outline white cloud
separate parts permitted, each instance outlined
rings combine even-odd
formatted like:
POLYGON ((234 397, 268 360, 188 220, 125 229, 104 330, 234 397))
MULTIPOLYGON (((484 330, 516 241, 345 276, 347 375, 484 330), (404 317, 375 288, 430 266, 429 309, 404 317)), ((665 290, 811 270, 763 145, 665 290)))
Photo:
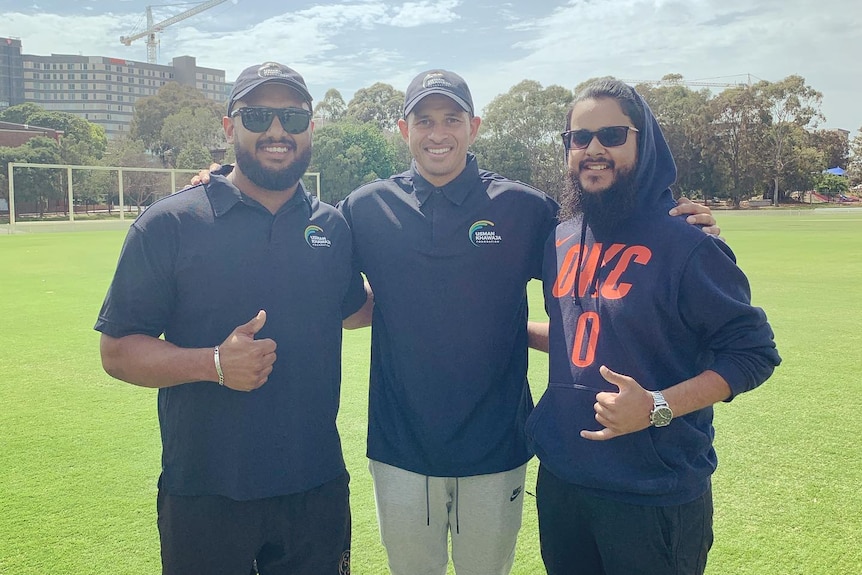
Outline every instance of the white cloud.
POLYGON ((121 57, 126 48, 119 43, 119 36, 129 33, 122 20, 108 14, 80 16, 63 16, 48 13, 36 14, 26 14, 18 12, 0 13, 0 20, 7 29, 15 30, 15 36, 22 38, 23 52, 28 54, 47 55, 54 53, 114 56, 121 57))
POLYGON ((457 20, 461 17, 454 11, 461 3, 457 0, 446 0, 430 1, 424 0, 419 2, 406 2, 398 9, 390 21, 391 25, 399 27, 409 28, 423 26, 431 24, 444 24, 457 20))

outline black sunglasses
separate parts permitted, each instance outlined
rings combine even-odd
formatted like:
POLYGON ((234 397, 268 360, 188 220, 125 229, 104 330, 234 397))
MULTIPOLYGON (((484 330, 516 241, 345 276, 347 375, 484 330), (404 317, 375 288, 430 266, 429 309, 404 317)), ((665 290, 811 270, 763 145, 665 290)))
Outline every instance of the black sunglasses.
POLYGON ((240 116, 243 126, 248 130, 255 133, 262 133, 267 131, 271 125, 273 118, 277 115, 284 131, 291 134, 299 134, 304 132, 308 129, 312 115, 310 111, 300 108, 243 107, 231 112, 230 117, 240 116))
POLYGON ((597 137, 601 145, 607 147, 615 147, 620 146, 626 143, 629 131, 639 132, 636 128, 628 126, 611 126, 602 128, 596 131, 592 131, 584 129, 568 131, 562 133, 563 142, 565 149, 583 149, 588 147, 592 141, 594 137, 597 137))

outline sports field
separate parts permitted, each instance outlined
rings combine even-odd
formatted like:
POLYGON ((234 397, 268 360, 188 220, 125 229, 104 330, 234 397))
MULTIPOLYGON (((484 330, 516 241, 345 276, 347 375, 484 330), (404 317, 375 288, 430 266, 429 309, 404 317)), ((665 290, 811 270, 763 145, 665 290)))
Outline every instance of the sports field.
MULTIPOLYGON (((6 234, 0 229, 0 375, 0 575, 154 574, 159 572, 155 501, 160 449, 156 413, 156 392, 115 381, 102 372, 98 354, 98 335, 92 328, 125 235, 120 230, 6 234)), ((720 466, 714 478, 716 539, 707 572, 712 575, 857 575, 862 573, 862 340, 862 211, 718 212, 719 224, 751 281, 755 303, 767 310, 784 363, 763 387, 717 408, 716 427, 720 466)), ((377 533, 373 499, 364 453, 369 331, 345 332, 343 397, 340 426, 350 473, 354 516, 353 574, 386 574, 387 570, 377 533)), ((544 573, 539 555, 534 499, 528 496, 514 573, 524 575, 544 573)), ((532 354, 530 375, 536 400, 543 392, 547 362, 541 354, 532 354)), ((534 320, 542 317, 540 285, 533 281, 530 291, 534 320)), ((527 490, 534 491, 536 464, 531 463, 527 490)))

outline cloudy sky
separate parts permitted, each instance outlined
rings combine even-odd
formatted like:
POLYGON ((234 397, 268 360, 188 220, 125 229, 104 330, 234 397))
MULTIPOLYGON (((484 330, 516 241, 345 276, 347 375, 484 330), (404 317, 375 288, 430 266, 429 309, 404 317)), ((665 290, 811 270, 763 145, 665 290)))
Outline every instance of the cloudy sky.
MULTIPOLYGON (((166 29, 161 35, 159 63, 168 64, 174 56, 195 55, 200 66, 224 69, 231 80, 246 66, 273 59, 292 66, 302 73, 318 101, 328 88, 337 88, 348 101, 355 90, 382 80, 403 91, 414 75, 433 66, 457 70, 470 84, 478 110, 523 79, 537 80, 544 86, 556 84, 571 88, 588 78, 605 74, 628 80, 655 80, 669 73, 681 73, 686 80, 728 83, 760 79, 776 81, 797 73, 822 94, 823 127, 848 129, 855 135, 862 125, 862 77, 859 60, 862 55, 862 9, 856 0, 538 0, 503 2, 491 0, 367 0, 315 1, 230 0, 166 29)), ((24 54, 78 54, 146 61, 146 47, 142 40, 126 48, 118 38, 144 29, 146 0, 0 0, 0 36, 21 38, 24 54)), ((155 20, 163 20, 193 5, 154 6, 155 20)))

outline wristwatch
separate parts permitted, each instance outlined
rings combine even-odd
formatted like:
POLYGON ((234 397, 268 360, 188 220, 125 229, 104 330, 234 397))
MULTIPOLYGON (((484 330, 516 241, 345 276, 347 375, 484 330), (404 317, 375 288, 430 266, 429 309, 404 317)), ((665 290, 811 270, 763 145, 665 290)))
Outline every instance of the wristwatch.
POLYGON ((650 413, 650 424, 656 427, 663 427, 669 425, 673 418, 673 413, 661 391, 651 391, 654 403, 652 411, 650 413))

